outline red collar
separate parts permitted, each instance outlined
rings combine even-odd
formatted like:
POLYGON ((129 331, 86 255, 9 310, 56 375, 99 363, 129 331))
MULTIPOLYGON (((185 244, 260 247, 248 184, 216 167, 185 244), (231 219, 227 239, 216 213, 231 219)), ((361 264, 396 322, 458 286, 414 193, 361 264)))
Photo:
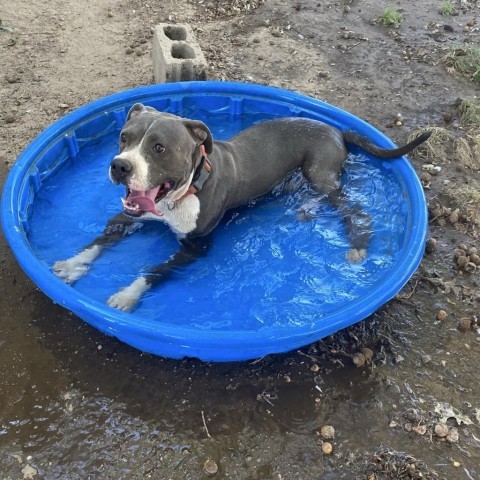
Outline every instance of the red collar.
POLYGON ((188 196, 188 195, 197 193, 203 186, 203 185, 208 178, 212 170, 212 166, 207 157, 204 145, 200 145, 202 157, 200 162, 194 173, 191 184, 189 188, 186 192, 179 200, 181 200, 188 196))

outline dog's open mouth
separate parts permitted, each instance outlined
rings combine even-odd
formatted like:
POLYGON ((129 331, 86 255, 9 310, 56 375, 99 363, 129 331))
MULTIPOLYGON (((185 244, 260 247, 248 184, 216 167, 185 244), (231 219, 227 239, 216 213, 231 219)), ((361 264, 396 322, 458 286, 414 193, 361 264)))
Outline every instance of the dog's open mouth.
POLYGON ((174 181, 167 181, 157 187, 147 190, 139 191, 141 190, 134 190, 127 187, 127 192, 125 200, 122 198, 124 213, 130 216, 138 217, 148 212, 152 213, 158 216, 162 216, 164 213, 158 210, 157 211, 156 203, 167 195, 167 193, 173 189, 174 185, 174 181))

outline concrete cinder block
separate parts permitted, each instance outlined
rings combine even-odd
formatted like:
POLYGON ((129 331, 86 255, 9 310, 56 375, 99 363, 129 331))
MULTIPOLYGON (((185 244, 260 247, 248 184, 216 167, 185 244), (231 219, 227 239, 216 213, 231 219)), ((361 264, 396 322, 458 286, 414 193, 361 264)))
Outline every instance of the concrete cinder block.
POLYGON ((153 40, 153 62, 154 76, 156 83, 197 80, 207 80, 207 63, 203 54, 199 46, 196 41, 192 28, 187 24, 171 24, 163 23, 155 26, 155 32, 153 40))

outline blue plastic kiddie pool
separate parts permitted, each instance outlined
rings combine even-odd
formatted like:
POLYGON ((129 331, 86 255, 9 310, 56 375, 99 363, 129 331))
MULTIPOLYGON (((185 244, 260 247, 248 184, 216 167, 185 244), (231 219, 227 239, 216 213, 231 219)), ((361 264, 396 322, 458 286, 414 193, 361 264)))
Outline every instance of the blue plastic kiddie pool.
POLYGON ((137 101, 187 118, 202 120, 211 128, 215 139, 225 140, 253 123, 279 117, 292 116, 318 119, 341 129, 353 129, 382 147, 392 148, 393 143, 376 129, 348 113, 317 100, 284 90, 249 84, 214 82, 192 82, 167 84, 134 89, 103 98, 70 113, 40 134, 18 158, 4 186, 1 205, 3 230, 22 268, 53 301, 63 306, 98 329, 144 351, 175 358, 187 356, 214 361, 244 360, 289 350, 311 343, 369 316, 402 288, 417 268, 423 254, 427 225, 426 204, 420 183, 406 157, 385 162, 354 149, 346 164, 342 182, 351 199, 373 217, 373 238, 366 260, 354 265, 344 259, 349 248, 342 219, 330 205, 321 201, 312 221, 298 221, 297 211, 315 196, 301 176, 296 174, 266 197, 228 214, 214 232, 212 249, 204 256, 150 291, 132 314, 118 311, 104 304, 111 294, 130 284, 139 274, 167 259, 179 246, 172 232, 160 222, 150 222, 102 255, 83 278, 70 287, 51 272, 54 261, 70 258, 101 233, 108 219, 120 212, 124 187, 111 184, 107 169, 118 148, 118 136, 130 107, 137 101))

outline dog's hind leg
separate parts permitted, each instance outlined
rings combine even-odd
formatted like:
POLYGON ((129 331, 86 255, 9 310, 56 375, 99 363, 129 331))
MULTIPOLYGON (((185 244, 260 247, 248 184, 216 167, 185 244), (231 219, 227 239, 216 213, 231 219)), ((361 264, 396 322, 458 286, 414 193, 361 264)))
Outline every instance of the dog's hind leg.
POLYGON ((181 240, 181 248, 166 261, 150 270, 144 275, 138 278, 128 286, 113 295, 108 299, 107 304, 112 307, 127 312, 134 310, 142 295, 153 287, 166 279, 172 274, 201 257, 206 255, 211 244, 211 234, 207 236, 181 240))
MULTIPOLYGON (((347 254, 347 259, 352 263, 361 261, 365 258, 367 249, 371 236, 371 217, 357 206, 352 205, 340 186, 341 167, 346 157, 347 153, 345 149, 331 148, 330 154, 327 167, 313 157, 311 160, 307 160, 302 166, 302 172, 313 188, 322 196, 319 201, 323 198, 333 205, 341 214, 346 226, 348 238, 351 246, 352 247, 347 254)), ((299 215, 300 219, 305 220, 314 217, 311 213, 315 209, 313 205, 307 205, 300 210, 299 215)))
POLYGON ((115 216, 109 221, 102 234, 84 248, 81 252, 67 260, 58 261, 51 267, 54 273, 68 284, 72 284, 86 274, 91 264, 101 253, 106 247, 119 241, 126 235, 132 232, 132 226, 135 220, 122 213, 115 216))
POLYGON ((366 256, 368 247, 371 239, 372 229, 372 220, 370 215, 362 210, 358 205, 353 205, 341 188, 340 188, 328 194, 327 199, 341 214, 345 223, 349 241, 352 248, 347 253, 347 259, 352 263, 356 263, 362 261, 366 256))

